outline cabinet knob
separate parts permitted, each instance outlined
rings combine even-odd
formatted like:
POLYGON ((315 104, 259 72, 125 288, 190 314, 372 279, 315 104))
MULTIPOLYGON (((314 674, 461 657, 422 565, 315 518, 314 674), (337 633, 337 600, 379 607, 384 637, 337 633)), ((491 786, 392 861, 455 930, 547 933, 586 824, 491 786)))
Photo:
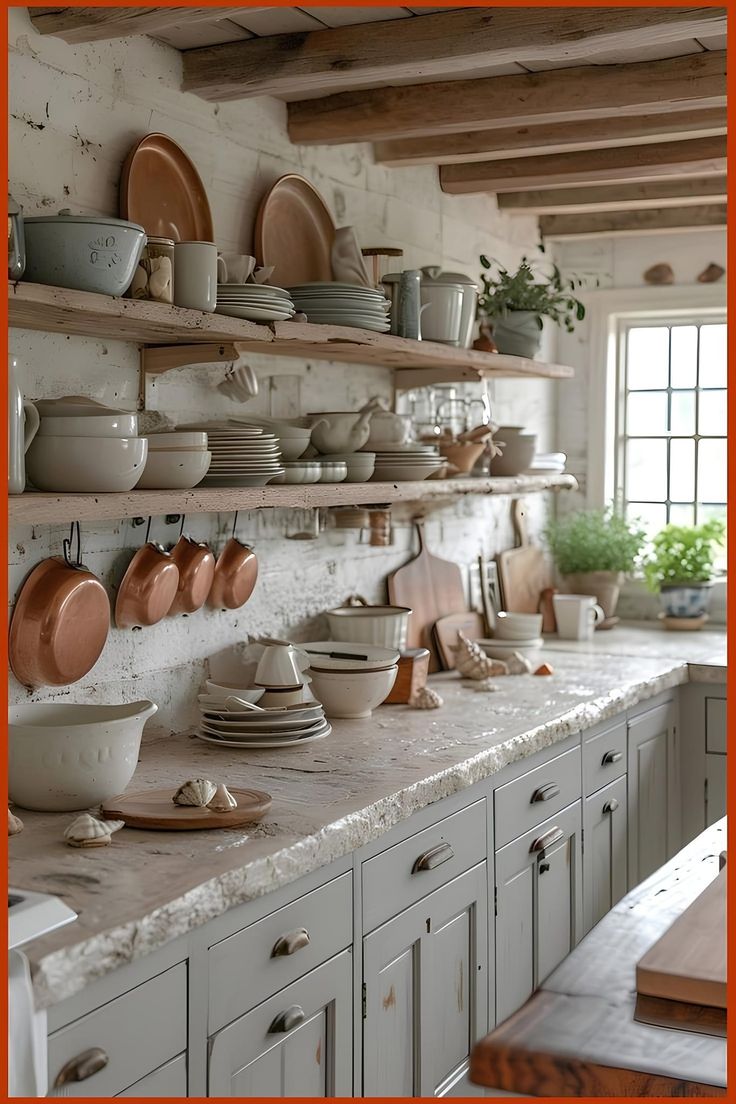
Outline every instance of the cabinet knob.
POLYGON ((618 809, 619 805, 619 801, 615 798, 611 798, 605 802, 602 811, 604 813, 613 813, 618 809))
POLYGON ((603 755, 602 762, 602 766, 613 764, 619 762, 623 757, 623 753, 619 751, 609 750, 603 755))
POLYGON ((539 858, 544 859, 546 848, 550 847, 559 842, 565 838, 565 834, 563 830, 557 826, 555 826, 543 835, 533 841, 529 849, 530 853, 537 853, 539 858))
POLYGON ((560 794, 560 786, 554 783, 549 783, 535 790, 529 802, 534 803, 544 802, 552 799, 560 794))
POLYGON ((293 1005, 275 1017, 268 1030, 268 1033, 283 1033, 288 1032, 303 1022, 305 1018, 305 1013, 301 1006, 297 1005, 293 1005))
POLYGON ((550 862, 540 862, 538 865, 538 871, 540 875, 550 870, 550 862))
POLYGON ((53 1085, 55 1089, 62 1087, 67 1084, 86 1080, 107 1066, 109 1059, 105 1051, 97 1046, 85 1051, 73 1058, 64 1065, 57 1075, 53 1085))
POLYGON ((310 943, 310 937, 306 928, 300 928, 280 936, 274 945, 271 953, 271 957, 287 956, 292 954, 306 946, 310 943))
POLYGON ((415 861, 412 868, 412 874, 433 869, 454 857, 454 851, 449 843, 443 842, 418 857, 415 861))

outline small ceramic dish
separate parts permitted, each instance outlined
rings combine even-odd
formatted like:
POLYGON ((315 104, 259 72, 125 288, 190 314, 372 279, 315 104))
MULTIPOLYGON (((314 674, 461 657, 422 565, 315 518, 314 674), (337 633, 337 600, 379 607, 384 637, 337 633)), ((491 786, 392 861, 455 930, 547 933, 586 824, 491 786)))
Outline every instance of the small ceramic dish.
POLYGON ((347 463, 343 461, 337 462, 320 460, 321 473, 318 481, 322 483, 339 483, 346 480, 348 472, 348 468, 347 463))
POLYGON ((283 461, 283 474, 275 477, 271 482, 275 484, 310 484, 320 482, 322 475, 322 466, 320 462, 310 461, 283 461))
POLYGON ((295 648, 304 653, 310 665, 317 664, 320 669, 330 671, 354 671, 365 672, 390 666, 399 663, 399 650, 359 643, 330 640, 295 644, 295 648))
POLYGON ((197 449, 191 451, 183 450, 167 451, 158 449, 148 453, 144 470, 136 486, 140 489, 190 489, 198 485, 208 472, 212 457, 211 452, 197 449))

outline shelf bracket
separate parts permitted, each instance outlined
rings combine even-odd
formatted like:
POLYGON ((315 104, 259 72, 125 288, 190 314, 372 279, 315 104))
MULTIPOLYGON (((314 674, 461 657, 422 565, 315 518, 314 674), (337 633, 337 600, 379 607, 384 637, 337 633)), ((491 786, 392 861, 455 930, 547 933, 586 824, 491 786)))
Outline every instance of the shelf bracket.
POLYGON ((139 409, 146 409, 147 391, 147 381, 150 376, 158 376, 172 370, 197 364, 234 363, 247 352, 252 352, 252 345, 237 342, 230 342, 168 345, 146 346, 142 347, 140 355, 139 384, 139 409))

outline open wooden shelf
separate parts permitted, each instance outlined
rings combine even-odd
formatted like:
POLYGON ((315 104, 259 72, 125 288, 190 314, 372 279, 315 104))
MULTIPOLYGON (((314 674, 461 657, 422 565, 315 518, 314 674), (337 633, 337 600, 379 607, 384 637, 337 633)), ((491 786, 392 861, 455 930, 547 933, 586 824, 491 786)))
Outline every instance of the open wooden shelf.
POLYGON ((248 353, 289 356, 382 366, 394 369, 396 388, 405 389, 445 382, 471 381, 486 378, 531 378, 564 379, 573 376, 572 368, 499 354, 491 354, 425 341, 421 342, 349 327, 281 322, 267 326, 224 316, 154 303, 101 295, 50 286, 22 282, 9 286, 9 325, 21 328, 135 342, 145 346, 165 347, 149 349, 143 363, 146 374, 155 374, 198 361, 192 346, 202 346, 200 364, 248 353))
POLYGON ((348 505, 379 505, 405 501, 427 501, 472 494, 517 495, 543 491, 576 489, 577 483, 572 474, 557 475, 475 478, 387 483, 382 482, 303 485, 278 485, 259 488, 197 488, 187 491, 167 490, 101 494, 54 494, 31 492, 9 498, 9 523, 30 525, 78 521, 114 520, 133 517, 177 513, 220 513, 266 508, 309 508, 348 505))

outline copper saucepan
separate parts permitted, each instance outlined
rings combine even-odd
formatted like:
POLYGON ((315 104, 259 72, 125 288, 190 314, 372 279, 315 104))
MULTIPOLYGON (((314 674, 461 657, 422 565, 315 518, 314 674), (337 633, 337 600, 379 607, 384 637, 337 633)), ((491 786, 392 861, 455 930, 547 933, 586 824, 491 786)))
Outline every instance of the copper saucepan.
POLYGON ((238 515, 236 512, 232 535, 217 559, 212 586, 207 601, 209 607, 215 609, 237 609, 243 606, 251 596, 257 580, 258 568, 256 555, 251 548, 240 541, 235 536, 238 515))
POLYGON ((118 628, 128 628, 154 625, 167 615, 176 596, 179 582, 179 569, 171 554, 159 544, 149 540, 151 521, 149 517, 145 544, 136 552, 127 569, 119 588, 115 606, 115 623, 118 628))
POLYGON ((169 616, 182 613, 192 613, 200 609, 205 603, 210 592, 215 574, 215 558, 213 553, 205 543, 198 542, 183 533, 184 518, 182 516, 182 527, 178 541, 172 551, 171 555, 179 570, 178 588, 173 602, 168 612, 169 616))
POLYGON ((102 582, 80 562, 81 535, 78 523, 73 523, 70 537, 63 542, 63 556, 46 559, 37 565, 26 578, 16 602, 10 626, 9 645, 9 662, 15 677, 28 687, 68 685, 84 677, 95 665, 104 647, 110 627, 110 604, 102 582), (71 559, 72 539, 76 534, 77 558, 71 559))

